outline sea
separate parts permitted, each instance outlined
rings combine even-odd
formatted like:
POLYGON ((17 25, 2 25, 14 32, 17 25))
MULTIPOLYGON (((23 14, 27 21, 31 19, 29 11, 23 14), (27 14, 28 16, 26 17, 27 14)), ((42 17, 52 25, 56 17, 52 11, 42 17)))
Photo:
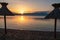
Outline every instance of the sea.
MULTIPOLYGON (((27 30, 40 31, 54 31, 54 27, 55 21, 54 20, 56 19, 45 19, 44 20, 45 16, 26 16, 20 15, 18 16, 6 16, 6 21, 7 29, 11 29, 22 30, 27 30)), ((4 16, 0 16, 0 28, 4 28, 4 16)), ((58 18, 57 23, 57 31, 60 31, 60 20, 58 18)))

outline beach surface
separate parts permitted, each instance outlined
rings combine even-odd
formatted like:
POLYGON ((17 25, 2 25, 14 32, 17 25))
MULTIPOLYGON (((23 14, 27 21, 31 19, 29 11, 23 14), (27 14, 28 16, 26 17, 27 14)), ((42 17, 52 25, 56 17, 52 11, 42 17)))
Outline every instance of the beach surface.
MULTIPOLYGON (((1 29, 0 27, 0 40, 55 40, 54 37, 54 32, 44 31, 38 31, 26 30, 19 30, 11 29, 7 29, 7 34, 5 36, 4 31, 4 29, 1 29)), ((60 40, 60 32, 57 32, 57 36, 56 40, 60 40)))

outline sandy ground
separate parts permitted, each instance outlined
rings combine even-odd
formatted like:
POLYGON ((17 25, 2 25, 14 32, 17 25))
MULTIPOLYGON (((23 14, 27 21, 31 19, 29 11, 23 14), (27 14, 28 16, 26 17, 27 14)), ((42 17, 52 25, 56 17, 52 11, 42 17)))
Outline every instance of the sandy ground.
MULTIPOLYGON (((54 33, 53 32, 45 31, 37 31, 25 30, 19 30, 7 29, 7 33, 8 34, 4 35, 4 29, 0 29, 0 40, 55 40, 54 37, 54 33)), ((57 36, 56 40, 60 40, 60 32, 57 32, 57 36)))

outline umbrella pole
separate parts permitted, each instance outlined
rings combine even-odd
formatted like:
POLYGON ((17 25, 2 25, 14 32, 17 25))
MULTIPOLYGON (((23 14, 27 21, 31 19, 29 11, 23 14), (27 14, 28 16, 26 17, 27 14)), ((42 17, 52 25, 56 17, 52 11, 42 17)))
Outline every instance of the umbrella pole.
POLYGON ((6 25, 6 15, 4 15, 4 20, 5 30, 5 34, 7 34, 6 25))
POLYGON ((55 22, 54 33, 54 37, 56 40, 56 29, 57 23, 57 19, 55 17, 55 22))

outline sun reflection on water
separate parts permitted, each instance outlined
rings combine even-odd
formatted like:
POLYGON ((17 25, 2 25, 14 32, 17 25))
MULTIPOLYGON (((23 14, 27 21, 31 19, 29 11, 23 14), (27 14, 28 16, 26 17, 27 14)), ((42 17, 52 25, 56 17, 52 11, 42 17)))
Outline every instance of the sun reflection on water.
POLYGON ((24 16, 21 16, 20 19, 22 21, 24 21, 24 16))
POLYGON ((15 18, 16 22, 21 23, 27 23, 29 20, 29 18, 22 15, 23 16, 19 16, 15 18))

